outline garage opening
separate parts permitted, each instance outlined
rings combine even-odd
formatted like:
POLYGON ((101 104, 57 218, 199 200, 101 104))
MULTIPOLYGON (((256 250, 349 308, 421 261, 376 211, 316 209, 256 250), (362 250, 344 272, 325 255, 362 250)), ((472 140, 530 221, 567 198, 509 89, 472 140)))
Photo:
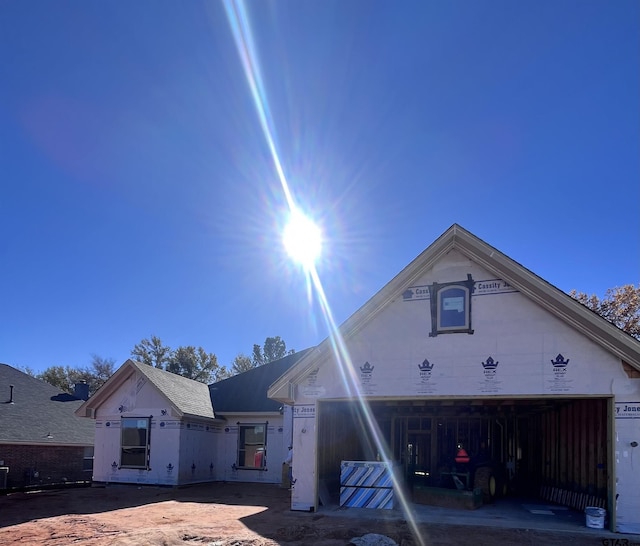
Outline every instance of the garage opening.
POLYGON ((586 505, 608 508, 610 502, 608 478, 609 466, 608 442, 610 434, 608 422, 608 398, 573 399, 544 398, 540 399, 474 399, 369 401, 369 408, 384 444, 381 449, 376 442, 359 404, 352 401, 324 401, 318 407, 318 476, 321 488, 337 503, 340 495, 340 470, 342 461, 391 461, 396 475, 416 501, 416 492, 422 488, 432 490, 469 490, 482 495, 482 502, 487 503, 504 496, 533 497, 582 510, 586 505))

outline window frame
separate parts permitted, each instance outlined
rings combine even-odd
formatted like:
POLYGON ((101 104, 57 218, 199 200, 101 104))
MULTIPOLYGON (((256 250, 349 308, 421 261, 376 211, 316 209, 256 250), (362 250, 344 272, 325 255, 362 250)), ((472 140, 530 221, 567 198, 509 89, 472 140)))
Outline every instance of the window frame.
MULTIPOLYGON (((119 468, 150 470, 150 449, 151 417, 122 417, 121 419, 120 450, 120 464, 119 468), (125 426, 126 421, 137 421, 139 426, 141 421, 146 422, 146 427, 143 428, 136 426, 136 430, 146 430, 146 437, 144 440, 143 444, 125 444, 125 430, 133 428, 125 426), (135 450, 144 449, 144 464, 140 465, 134 464, 127 464, 123 463, 124 449, 135 450)), ((125 455, 131 455, 129 452, 125 455)))
POLYGON ((434 282, 430 288, 431 328, 430 337, 435 337, 440 334, 457 333, 464 333, 473 334, 472 323, 472 296, 475 283, 469 273, 465 281, 452 282, 439 284, 434 282), (443 302, 446 298, 447 292, 453 290, 460 290, 464 299, 463 309, 464 317, 464 323, 448 326, 443 324, 443 302))
POLYGON ((268 421, 263 422, 254 422, 242 423, 238 422, 237 449, 236 456, 237 454, 236 468, 239 470, 250 470, 267 471, 267 441, 268 421), (247 446, 246 435, 242 432, 253 428, 255 432, 255 427, 262 427, 263 429, 261 442, 252 442, 248 444, 253 448, 248 451, 247 446), (247 465, 247 455, 249 455, 249 460, 255 462, 258 453, 263 453, 260 462, 260 466, 251 465, 247 465))
POLYGON ((83 450, 83 472, 89 472, 93 473, 94 460, 95 454, 95 450, 94 446, 85 446, 83 450))

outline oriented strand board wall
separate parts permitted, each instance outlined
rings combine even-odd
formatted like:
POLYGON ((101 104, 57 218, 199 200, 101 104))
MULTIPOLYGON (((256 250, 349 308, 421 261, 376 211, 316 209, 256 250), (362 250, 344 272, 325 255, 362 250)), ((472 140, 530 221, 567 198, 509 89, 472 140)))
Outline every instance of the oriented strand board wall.
POLYGON ((332 496, 339 498, 340 472, 340 465, 342 460, 375 460, 375 453, 365 453, 367 445, 371 443, 366 426, 356 426, 358 419, 352 404, 342 404, 323 403, 319 405, 318 436, 320 444, 317 451, 318 461, 318 476, 332 496))
POLYGON ((597 496, 602 499, 607 500, 607 474, 608 468, 607 445, 607 399, 589 399, 573 401, 558 408, 529 418, 528 423, 528 452, 535 456, 525 462, 524 474, 531 477, 530 485, 533 490, 538 486, 548 486, 574 492, 597 496), (540 445, 539 449, 532 448, 540 445))

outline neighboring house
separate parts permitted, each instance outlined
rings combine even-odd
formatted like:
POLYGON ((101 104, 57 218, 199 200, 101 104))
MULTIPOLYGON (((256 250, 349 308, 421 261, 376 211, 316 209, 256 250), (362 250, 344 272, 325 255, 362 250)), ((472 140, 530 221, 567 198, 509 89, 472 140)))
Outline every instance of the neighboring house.
POLYGON ((453 475, 468 488, 475 483, 489 499, 497 495, 533 495, 582 510, 586 503, 607 509, 611 530, 640 534, 640 342, 458 225, 451 227, 339 327, 338 338, 329 338, 310 351, 269 388, 269 397, 293 408, 294 483, 291 506, 295 510, 316 510, 321 495, 328 495, 348 506, 350 502, 369 502, 350 494, 349 461, 369 461, 367 468, 376 468, 377 460, 390 461, 399 485, 414 493, 452 485, 453 475), (463 448, 474 462, 486 458, 486 472, 468 464, 458 451, 463 448))
POLYGON ((77 410, 77 415, 95 419, 95 446, 94 481, 101 482, 177 485, 228 480, 280 483, 281 466, 291 434, 291 413, 280 409, 283 405, 266 398, 268 385, 273 382, 302 356, 302 351, 210 386, 128 359, 101 388, 77 410))
POLYGON ((74 482, 91 481, 93 457, 94 428, 90 422, 75 415, 75 410, 79 408, 88 395, 88 385, 82 384, 76 385, 76 396, 61 392, 54 386, 26 374, 6 364, 0 364, 0 489, 10 489, 30 486, 74 482))

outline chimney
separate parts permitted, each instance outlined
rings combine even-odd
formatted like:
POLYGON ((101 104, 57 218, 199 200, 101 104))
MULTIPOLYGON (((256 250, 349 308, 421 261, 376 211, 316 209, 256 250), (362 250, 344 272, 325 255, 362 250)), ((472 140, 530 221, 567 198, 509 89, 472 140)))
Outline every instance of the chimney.
POLYGON ((10 386, 10 398, 9 403, 13 404, 14 403, 13 399, 13 395, 14 385, 12 384, 8 386, 10 386))
POLYGON ((86 381, 82 379, 82 381, 74 385, 74 396, 79 399, 87 401, 89 397, 89 387, 86 381))

